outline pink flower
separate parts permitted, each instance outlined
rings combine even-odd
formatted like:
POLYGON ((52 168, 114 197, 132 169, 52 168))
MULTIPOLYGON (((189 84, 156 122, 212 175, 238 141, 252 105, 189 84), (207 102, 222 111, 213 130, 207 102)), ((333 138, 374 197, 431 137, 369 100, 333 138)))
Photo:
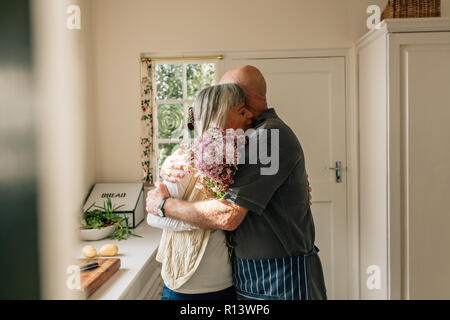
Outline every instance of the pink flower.
POLYGON ((200 179, 203 185, 207 187, 215 193, 220 199, 226 191, 234 182, 233 177, 237 170, 237 161, 239 157, 238 143, 242 137, 238 135, 232 130, 224 131, 218 128, 213 128, 195 139, 191 146, 191 160, 193 168, 195 168, 200 179))

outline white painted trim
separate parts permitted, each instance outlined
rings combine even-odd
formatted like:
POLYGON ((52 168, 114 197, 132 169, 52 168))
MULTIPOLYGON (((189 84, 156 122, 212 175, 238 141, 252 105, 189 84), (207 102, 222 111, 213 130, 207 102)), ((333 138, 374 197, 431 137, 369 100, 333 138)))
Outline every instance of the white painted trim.
POLYGON ((180 105, 184 103, 191 103, 195 100, 191 99, 186 99, 174 100, 170 99, 172 100, 156 100, 156 104, 180 104, 180 105))
POLYGON ((386 36, 387 30, 384 28, 380 29, 376 29, 372 30, 367 33, 355 43, 356 48, 357 52, 362 50, 365 46, 373 42, 379 38, 380 37, 386 36))
POLYGON ((393 33, 408 33, 427 32, 431 32, 450 31, 450 18, 422 18, 392 19, 387 19, 381 22, 380 27, 388 32, 393 33))
POLYGON ((356 48, 353 46, 348 52, 346 59, 346 82, 347 124, 346 128, 347 132, 346 140, 347 144, 347 165, 348 169, 347 180, 347 207, 348 211, 349 249, 349 273, 348 278, 350 282, 348 287, 350 291, 349 294, 350 299, 356 300, 360 300, 360 270, 359 247, 360 242, 359 233, 359 121, 358 102, 357 79, 357 69, 356 48))
POLYGON ((401 286, 401 299, 410 300, 409 287, 409 276, 410 272, 409 267, 409 216, 409 167, 410 163, 409 154, 409 137, 408 133, 409 123, 409 111, 407 107, 409 105, 408 101, 403 99, 408 99, 408 85, 406 84, 408 80, 408 57, 405 48, 400 48, 401 54, 402 55, 401 60, 400 72, 401 76, 401 88, 400 97, 405 101, 401 101, 400 110, 402 115, 401 124, 401 139, 402 143, 401 150, 401 175, 402 181, 400 199, 401 206, 400 219, 401 223, 400 230, 400 248, 401 254, 400 258, 401 286))
POLYGON ((158 143, 165 144, 182 143, 183 141, 183 139, 170 139, 160 138, 159 140, 158 138, 158 143))
POLYGON ((336 57, 347 57, 350 48, 346 47, 344 48, 316 49, 307 49, 301 50, 297 49, 291 50, 272 50, 250 51, 239 51, 223 52, 224 60, 226 61, 230 59, 233 60, 249 60, 256 59, 254 60, 265 59, 278 59, 301 58, 313 58, 336 57))
POLYGON ((388 299, 393 300, 397 300, 402 298, 401 287, 401 225, 400 213, 401 205, 400 201, 401 187, 401 123, 400 100, 401 78, 400 74, 401 68, 400 49, 398 39, 402 35, 392 34, 388 34, 387 39, 387 78, 387 95, 388 99, 387 104, 388 117, 387 122, 387 173, 388 177, 387 186, 387 223, 388 229, 387 233, 388 241, 387 253, 388 283, 388 299))
POLYGON ((386 33, 406 33, 429 32, 437 32, 450 31, 450 18, 414 18, 400 19, 387 19, 383 21, 374 29, 368 32, 356 42, 356 46, 359 50, 367 44, 372 42, 378 37, 386 35, 386 33))

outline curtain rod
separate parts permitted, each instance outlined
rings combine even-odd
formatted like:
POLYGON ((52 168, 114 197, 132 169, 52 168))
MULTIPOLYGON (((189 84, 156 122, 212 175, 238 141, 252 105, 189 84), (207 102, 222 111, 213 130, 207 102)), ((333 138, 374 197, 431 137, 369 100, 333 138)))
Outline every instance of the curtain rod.
POLYGON ((224 56, 220 55, 218 56, 202 56, 182 57, 166 57, 148 58, 144 58, 146 57, 141 58, 141 62, 148 61, 154 61, 173 60, 206 60, 217 59, 222 60, 224 56))

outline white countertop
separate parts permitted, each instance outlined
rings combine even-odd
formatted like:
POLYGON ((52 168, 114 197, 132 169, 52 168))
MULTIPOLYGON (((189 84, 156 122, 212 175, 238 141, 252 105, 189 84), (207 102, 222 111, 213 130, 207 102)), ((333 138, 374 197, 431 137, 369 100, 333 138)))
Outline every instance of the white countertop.
POLYGON ((118 246, 118 255, 114 257, 120 258, 121 262, 120 269, 90 296, 88 300, 111 300, 124 299, 127 295, 135 281, 142 281, 139 276, 143 267, 149 264, 153 258, 160 241, 162 230, 151 227, 146 223, 145 218, 136 229, 131 229, 132 232, 144 238, 131 237, 127 240, 120 241, 107 239, 96 241, 83 241, 79 243, 78 258, 84 258, 81 253, 82 248, 87 245, 91 245, 95 247, 98 252, 103 245, 111 243, 118 246))

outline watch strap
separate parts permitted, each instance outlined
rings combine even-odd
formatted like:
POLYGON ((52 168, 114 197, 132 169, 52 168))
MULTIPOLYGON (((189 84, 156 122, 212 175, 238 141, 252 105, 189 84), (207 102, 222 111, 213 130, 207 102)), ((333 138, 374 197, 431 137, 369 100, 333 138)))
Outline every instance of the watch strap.
POLYGON ((161 215, 160 213, 160 216, 165 217, 164 206, 165 203, 168 198, 169 200, 169 197, 165 197, 167 198, 164 198, 161 202, 158 207, 158 213, 160 212, 163 214, 161 215))

